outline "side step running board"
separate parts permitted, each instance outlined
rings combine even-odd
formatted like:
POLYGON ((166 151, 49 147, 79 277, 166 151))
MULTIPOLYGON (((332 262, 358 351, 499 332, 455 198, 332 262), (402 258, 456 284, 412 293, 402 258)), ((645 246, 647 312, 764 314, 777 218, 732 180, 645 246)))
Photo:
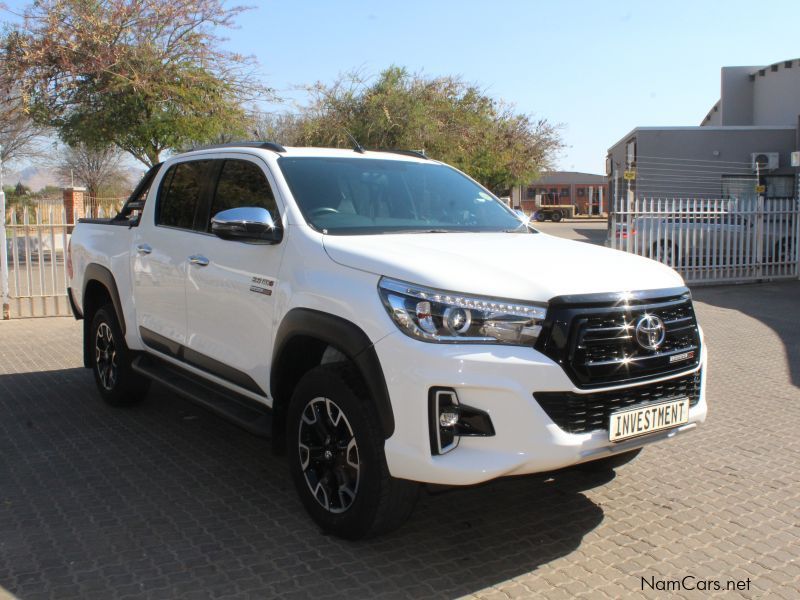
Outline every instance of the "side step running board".
POLYGON ((163 385, 178 394, 230 420, 249 432, 262 437, 270 438, 272 426, 272 414, 269 408, 214 383, 200 378, 194 374, 153 356, 139 355, 132 362, 133 370, 163 385))

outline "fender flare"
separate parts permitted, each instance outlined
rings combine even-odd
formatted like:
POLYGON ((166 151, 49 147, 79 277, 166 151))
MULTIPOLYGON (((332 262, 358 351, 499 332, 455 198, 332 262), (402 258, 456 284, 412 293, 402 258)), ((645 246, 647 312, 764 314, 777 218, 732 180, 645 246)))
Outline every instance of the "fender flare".
MULTIPOLYGON (((114 277, 110 270, 103 266, 96 263, 89 263, 85 269, 84 276, 81 312, 83 317, 87 317, 86 308, 87 289, 92 282, 97 282, 105 287, 110 297, 116 313, 121 330, 124 336, 126 332, 126 326, 125 319, 119 294, 114 277)), ((83 357, 84 367, 91 368, 92 364, 90 340, 91 335, 90 331, 92 318, 84 318, 83 323, 84 338, 83 349, 83 357)))
POLYGON ((393 434, 395 425, 392 407, 382 368, 372 342, 363 330, 353 323, 345 319, 328 313, 306 308, 294 308, 287 313, 279 326, 275 339, 270 384, 273 398, 277 398, 276 392, 279 388, 281 376, 281 354, 291 340, 299 336, 313 337, 339 350, 357 366, 369 393, 376 405, 384 439, 388 439, 393 434))
POLYGON ((102 284, 108 291, 115 309, 122 333, 126 335, 126 327, 125 318, 117 286, 113 275, 109 269, 96 263, 89 263, 85 270, 82 301, 82 311, 85 315, 86 293, 87 287, 92 281, 96 281, 102 284))

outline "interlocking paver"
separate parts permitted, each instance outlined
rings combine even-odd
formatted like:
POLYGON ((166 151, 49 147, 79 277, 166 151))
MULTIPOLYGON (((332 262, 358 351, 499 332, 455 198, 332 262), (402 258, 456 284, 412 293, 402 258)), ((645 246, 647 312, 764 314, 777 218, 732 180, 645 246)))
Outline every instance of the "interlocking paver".
MULTIPOLYGON (((23 600, 42 598, 256 598, 359 597, 401 598, 473 596, 479 598, 660 596, 665 593, 642 588, 641 578, 753 579, 750 592, 714 592, 712 597, 797 597, 800 587, 800 327, 797 308, 800 282, 695 290, 697 309, 711 353, 708 389, 710 420, 697 432, 648 449, 609 482, 571 471, 546 482, 536 477, 515 478, 469 489, 423 496, 412 519, 403 529, 385 538, 352 544, 319 534, 295 496, 284 460, 271 456, 268 443, 155 386, 144 405, 116 410, 99 402, 90 373, 81 368, 80 323, 60 318, 0 322, 0 586, 23 600)), ((671 597, 700 598, 709 594, 683 590, 671 597)))

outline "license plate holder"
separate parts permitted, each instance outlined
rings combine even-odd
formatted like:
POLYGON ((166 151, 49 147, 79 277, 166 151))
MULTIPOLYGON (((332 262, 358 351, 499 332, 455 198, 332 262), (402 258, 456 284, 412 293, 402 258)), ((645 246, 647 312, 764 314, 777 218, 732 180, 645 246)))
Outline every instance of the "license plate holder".
POLYGON ((609 441, 618 442, 655 432, 674 428, 687 423, 689 415, 689 399, 685 397, 657 403, 621 410, 611 413, 609 420, 609 441))

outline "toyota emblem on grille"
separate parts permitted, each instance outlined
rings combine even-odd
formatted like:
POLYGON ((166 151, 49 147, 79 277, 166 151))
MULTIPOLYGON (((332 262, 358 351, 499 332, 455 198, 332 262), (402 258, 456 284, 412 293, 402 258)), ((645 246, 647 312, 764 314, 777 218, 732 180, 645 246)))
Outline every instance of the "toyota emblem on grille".
POLYGON ((642 348, 650 350, 657 350, 659 346, 663 343, 666 333, 664 322, 657 316, 644 314, 639 320, 635 328, 635 337, 637 342, 642 348))

